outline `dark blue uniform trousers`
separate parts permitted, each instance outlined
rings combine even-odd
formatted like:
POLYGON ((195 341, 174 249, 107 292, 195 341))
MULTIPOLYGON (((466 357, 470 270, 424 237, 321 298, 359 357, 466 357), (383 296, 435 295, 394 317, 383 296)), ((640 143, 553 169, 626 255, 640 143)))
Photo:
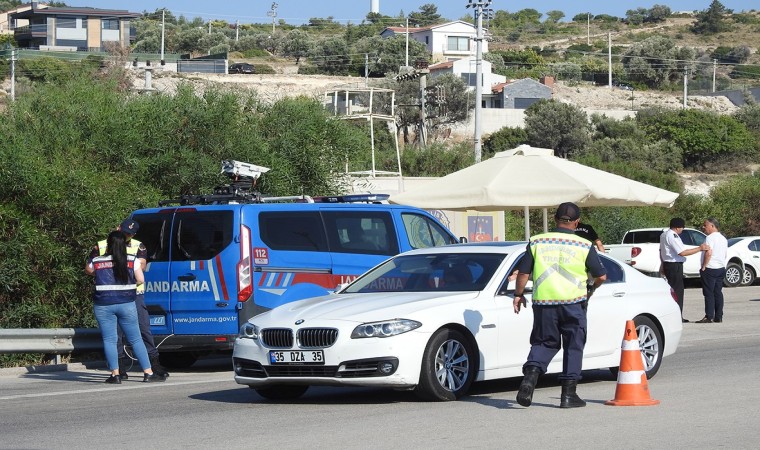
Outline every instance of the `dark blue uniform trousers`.
POLYGON ((726 272, 725 268, 717 268, 715 269, 707 268, 700 272, 702 284, 703 293, 705 300, 705 316, 712 320, 722 320, 724 303, 724 298, 722 290, 723 286, 723 280, 726 272))
MULTIPOLYGON (((150 320, 148 311, 144 301, 144 294, 138 294, 135 298, 135 305, 137 310, 138 322, 141 336, 146 348, 147 352, 150 357, 158 357, 158 352, 155 346, 150 326, 150 320)), ((124 349, 123 340, 123 332, 119 331, 117 345, 119 359, 124 358, 127 356, 124 349)))
POLYGON ((558 378, 562 380, 581 380, 583 353, 586 341, 587 329, 586 302, 567 305, 532 305, 534 319, 532 332, 530 337, 531 349, 524 367, 533 366, 538 367, 542 374, 546 372, 548 365, 559 350, 563 348, 563 372, 558 378))

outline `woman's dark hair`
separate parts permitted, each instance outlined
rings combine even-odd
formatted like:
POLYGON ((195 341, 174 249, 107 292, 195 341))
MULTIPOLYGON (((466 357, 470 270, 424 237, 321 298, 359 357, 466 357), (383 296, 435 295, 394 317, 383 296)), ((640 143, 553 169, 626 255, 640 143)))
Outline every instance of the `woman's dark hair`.
POLYGON ((121 284, 129 284, 129 273, 127 260, 126 243, 126 235, 121 231, 113 231, 108 235, 105 255, 112 255, 114 277, 117 282, 121 284))

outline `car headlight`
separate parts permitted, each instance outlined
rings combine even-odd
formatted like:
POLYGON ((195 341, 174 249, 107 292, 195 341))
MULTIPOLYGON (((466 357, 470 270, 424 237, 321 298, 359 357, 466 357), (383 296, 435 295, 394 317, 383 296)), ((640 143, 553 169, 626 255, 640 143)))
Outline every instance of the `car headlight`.
POLYGON ((404 319, 394 319, 385 321, 366 323, 360 325, 355 328, 351 335, 351 339, 367 338, 371 338, 375 337, 382 338, 394 336, 413 330, 422 326, 420 322, 404 319))
POLYGON ((246 338, 255 340, 259 338, 259 331, 258 327, 251 323, 247 322, 240 327, 239 332, 239 338, 246 338))

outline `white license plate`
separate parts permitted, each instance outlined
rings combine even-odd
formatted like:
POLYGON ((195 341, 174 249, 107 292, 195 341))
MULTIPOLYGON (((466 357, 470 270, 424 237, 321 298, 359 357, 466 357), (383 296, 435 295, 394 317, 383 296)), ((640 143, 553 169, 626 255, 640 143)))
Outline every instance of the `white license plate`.
POLYGON ((150 316, 149 320, 150 322, 150 326, 164 326, 165 324, 165 316, 150 316))
POLYGON ((284 351, 270 351, 269 354, 270 364, 291 364, 295 363, 306 364, 324 364, 324 355, 322 350, 304 351, 295 351, 288 350, 284 351))

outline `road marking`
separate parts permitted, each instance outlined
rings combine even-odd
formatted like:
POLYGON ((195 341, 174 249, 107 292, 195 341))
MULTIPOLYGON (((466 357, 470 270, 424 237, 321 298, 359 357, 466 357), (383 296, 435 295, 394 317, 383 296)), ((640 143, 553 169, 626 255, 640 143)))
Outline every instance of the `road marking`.
MULTIPOLYGON (((7 396, 1 396, 0 400, 8 400, 30 398, 35 398, 70 395, 105 392, 109 391, 126 390, 153 388, 164 386, 178 386, 209 383, 217 383, 221 381, 229 381, 235 383, 231 376, 226 376, 223 378, 218 378, 203 380, 172 382, 144 383, 139 381, 140 385, 133 386, 125 385, 121 385, 102 387, 92 389, 78 390, 72 390, 56 392, 26 394, 22 394, 7 396)), ((242 386, 240 385, 234 384, 234 386, 242 386)))

